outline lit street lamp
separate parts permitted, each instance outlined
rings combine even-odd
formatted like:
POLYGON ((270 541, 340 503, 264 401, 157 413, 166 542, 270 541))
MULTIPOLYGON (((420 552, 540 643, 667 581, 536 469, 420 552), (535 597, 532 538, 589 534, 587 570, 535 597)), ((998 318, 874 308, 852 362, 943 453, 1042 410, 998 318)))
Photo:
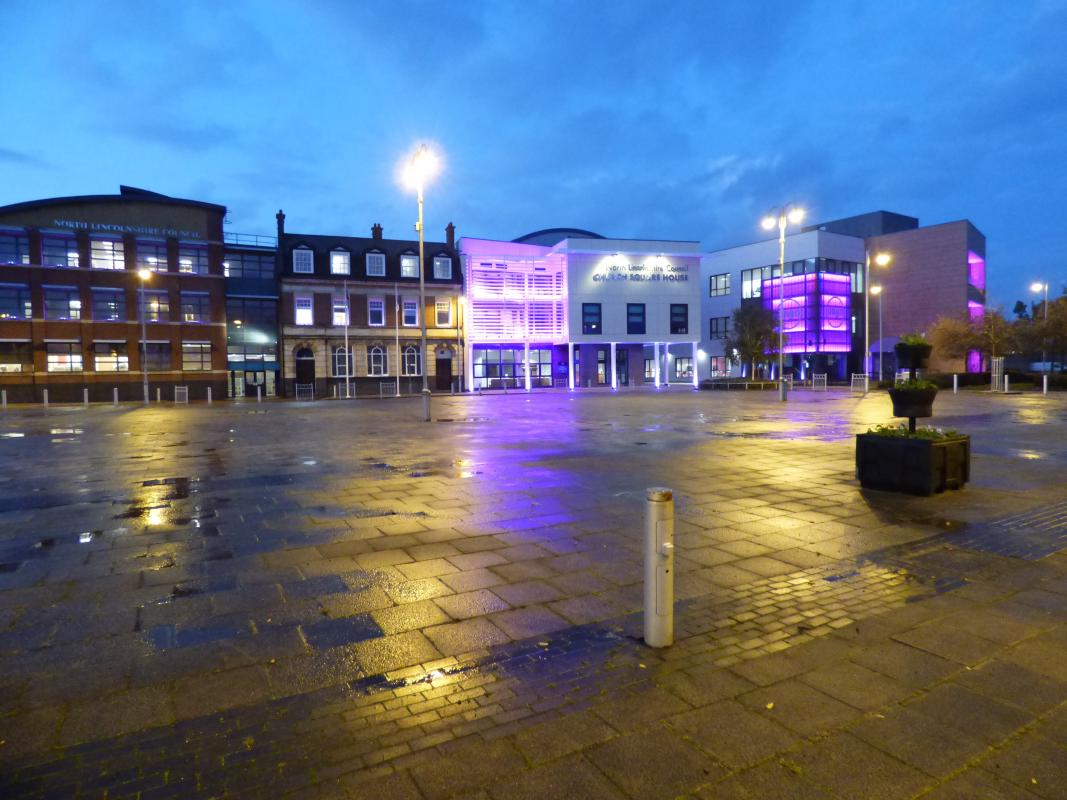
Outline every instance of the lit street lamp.
MULTIPOLYGON (((882 293, 883 287, 879 285, 870 286, 869 293, 878 297, 879 342, 879 384, 883 379, 883 355, 884 347, 882 318, 883 320, 882 309, 882 293)), ((868 350, 868 359, 869 357, 869 348, 868 350)))
POLYGON ((141 268, 137 273, 140 280, 140 305, 142 349, 141 356, 141 360, 143 383, 143 395, 145 404, 149 404, 149 390, 147 364, 147 346, 146 323, 146 313, 144 292, 146 282, 151 278, 152 272, 145 268, 141 268))
POLYGON ((771 230, 777 225, 779 232, 779 335, 778 360, 779 401, 786 401, 787 391, 784 375, 784 281, 785 229, 788 223, 798 224, 803 220, 805 212, 802 208, 790 205, 780 207, 764 218, 761 223, 764 230, 771 230))
MULTIPOLYGON (((865 325, 864 331, 865 343, 865 359, 864 364, 865 392, 868 388, 868 376, 871 370, 871 357, 869 343, 869 297, 872 292, 869 288, 871 259, 871 251, 865 250, 865 259, 864 291, 865 297, 864 315, 865 325)), ((874 259, 876 266, 885 267, 890 263, 891 257, 889 253, 881 252, 875 255, 874 259)), ((880 364, 881 362, 881 345, 880 343, 880 364)), ((879 321, 881 326, 881 311, 879 321)))
MULTIPOLYGON (((1036 293, 1043 292, 1043 316, 1047 329, 1048 315, 1048 290, 1049 286, 1047 282, 1033 282, 1030 287, 1031 291, 1036 293)), ((1046 340, 1045 335, 1047 331, 1042 331, 1042 365, 1044 373, 1049 371, 1049 366, 1046 362, 1046 350, 1045 346, 1046 340)))
POLYGON ((419 146, 409 161, 404 171, 405 182, 417 191, 418 207, 418 217, 417 228, 419 240, 419 290, 420 301, 419 314, 421 338, 421 361, 423 420, 428 422, 431 418, 430 405, 430 393, 427 374, 427 338, 425 296, 425 281, 423 207, 423 194, 425 185, 438 171, 439 163, 437 158, 424 144, 419 146))

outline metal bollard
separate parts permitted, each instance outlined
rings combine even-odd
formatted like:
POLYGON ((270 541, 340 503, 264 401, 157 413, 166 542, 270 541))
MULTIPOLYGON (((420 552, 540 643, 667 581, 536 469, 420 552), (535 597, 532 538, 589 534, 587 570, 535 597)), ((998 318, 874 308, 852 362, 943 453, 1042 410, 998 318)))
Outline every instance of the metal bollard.
POLYGON ((83 387, 83 405, 88 407, 89 403, 89 392, 88 388, 83 387))
POLYGON ((1 407, 6 409, 7 405, 7 390, 0 390, 0 407, 1 407))
POLYGON ((161 403, 161 387, 157 387, 156 399, 157 403, 161 403))
POLYGON ((48 389, 43 389, 43 404, 46 408, 49 404, 49 394, 48 389))
POLYGON ((1047 373, 1043 375, 1043 384, 1042 393, 1047 396, 1048 392, 1048 375, 1047 373))
POLYGON ((119 391, 117 387, 113 387, 113 406, 117 406, 119 401, 118 398, 119 391))
POLYGON ((644 641, 651 647, 665 647, 673 644, 674 610, 674 510, 673 492, 670 488, 648 488, 646 495, 644 602, 644 641))
POLYGON ((958 375, 953 373, 953 394, 958 394, 958 375))
POLYGON ((256 394, 257 402, 262 402, 261 392, 261 388, 258 384, 256 387, 256 394))
POLYGON ((423 421, 427 422, 431 422, 431 391, 425 388, 422 392, 422 403, 423 421))
POLYGON ((1009 376, 1005 374, 1004 379, 1004 390, 1003 388, 1004 393, 1008 393, 1010 385, 1009 376))
POLYGON ((213 402, 212 395, 212 389, 209 385, 207 388, 206 400, 209 405, 213 402))

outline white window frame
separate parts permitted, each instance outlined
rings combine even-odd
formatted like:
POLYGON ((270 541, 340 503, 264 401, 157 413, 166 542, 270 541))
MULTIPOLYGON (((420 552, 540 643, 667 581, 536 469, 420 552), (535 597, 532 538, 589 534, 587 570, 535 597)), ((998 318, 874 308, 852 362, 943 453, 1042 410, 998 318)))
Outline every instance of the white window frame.
POLYGON ((433 262, 433 273, 435 279, 452 280, 452 261, 451 257, 445 256, 435 256, 433 262))
POLYGON ((343 378, 352 377, 352 350, 347 350, 347 358, 345 358, 346 350, 344 346, 335 346, 331 352, 331 358, 333 370, 333 376, 343 378), (339 364, 344 369, 338 369, 339 364))
POLYGON ((377 345, 373 345, 368 348, 368 374, 373 377, 383 377, 388 376, 388 354, 384 347, 377 345))
POLYGON ((421 376, 421 355, 418 346, 409 344, 403 347, 401 360, 402 372, 403 376, 421 376))
POLYGON ((368 296, 368 327, 384 327, 386 323, 386 315, 385 298, 382 296, 368 296), (381 320, 378 324, 373 321, 373 314, 375 305, 380 305, 381 320))
POLYGON ((409 254, 402 254, 400 257, 401 278, 416 278, 420 277, 420 270, 419 259, 417 255, 409 254))
POLYGON ((296 274, 314 274, 314 251, 309 248, 303 247, 299 247, 292 250, 293 262, 293 272, 296 274))
POLYGON ((300 326, 314 326, 314 299, 313 295, 303 294, 294 295, 294 324, 300 326), (306 312, 306 317, 303 316, 301 312, 306 312), (307 321, 301 321, 303 317, 307 321))
POLYGON ((330 251, 330 272, 334 275, 349 275, 351 271, 351 255, 349 251, 339 248, 330 251))
POLYGON ((365 264, 367 277, 384 277, 386 274, 386 258, 384 253, 376 252, 370 252, 366 254, 365 264), (372 270, 372 262, 374 266, 372 270))
POLYGON ((403 298, 401 305, 401 313, 402 311, 401 324, 402 327, 419 327, 419 301, 416 299, 411 299, 403 298), (409 323, 407 315, 410 307, 414 310, 414 321, 409 323))
POLYGON ((450 300, 439 301, 439 300, 435 302, 435 319, 436 327, 452 327, 452 304, 450 300), (446 318, 444 322, 441 321, 441 316, 442 306, 446 312, 446 318))
POLYGON ((345 298, 334 298, 332 301, 332 322, 333 326, 346 326, 350 325, 350 308, 345 298))

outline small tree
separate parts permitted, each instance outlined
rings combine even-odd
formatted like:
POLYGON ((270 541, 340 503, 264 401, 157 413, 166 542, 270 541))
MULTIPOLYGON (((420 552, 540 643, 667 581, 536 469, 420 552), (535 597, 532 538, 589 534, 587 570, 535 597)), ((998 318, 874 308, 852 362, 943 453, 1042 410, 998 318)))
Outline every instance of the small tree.
POLYGON ((973 324, 976 349, 992 357, 1007 355, 1017 347, 1017 332, 1014 326, 1006 320, 1000 309, 991 309, 987 308, 983 316, 973 324))
POLYGON ((725 350, 728 358, 737 364, 750 363, 754 377, 756 361, 763 361, 768 352, 776 352, 776 327, 773 313, 758 303, 743 303, 740 308, 734 309, 731 330, 725 341, 725 350))
POLYGON ((968 319, 956 317, 940 317, 931 328, 929 334, 934 353, 943 358, 952 359, 965 358, 968 352, 976 347, 975 331, 968 319))

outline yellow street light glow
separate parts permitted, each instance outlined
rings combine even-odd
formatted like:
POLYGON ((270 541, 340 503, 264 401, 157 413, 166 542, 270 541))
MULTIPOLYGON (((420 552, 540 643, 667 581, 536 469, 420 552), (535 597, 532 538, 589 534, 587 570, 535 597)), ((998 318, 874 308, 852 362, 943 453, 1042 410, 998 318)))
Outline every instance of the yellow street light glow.
POLYGON ((892 257, 889 253, 881 252, 875 256, 875 261, 876 265, 883 267, 888 265, 892 261, 892 257))
POLYGON ((764 230, 771 230, 777 225, 777 221, 775 217, 771 216, 766 216, 761 220, 761 225, 764 230))
POLYGON ((882 289, 881 285, 875 285, 870 287, 870 293, 873 295, 877 295, 881 293, 882 289))
POLYGON ((411 189, 421 189, 437 174, 440 168, 440 162, 439 157, 424 144, 419 146, 404 167, 403 174, 404 183, 411 189))
POLYGON ((146 281, 150 279, 152 272, 147 269, 143 268, 138 271, 138 276, 142 281, 146 281))
POLYGON ((800 208, 792 208, 788 213, 788 219, 790 223, 799 224, 804 219, 805 213, 804 209, 800 208))
POLYGON ((242 320, 238 319, 234 319, 236 320, 233 320, 233 324, 238 327, 242 325, 242 320))
POLYGON ((1045 288, 1045 284, 1040 282, 1035 282, 1031 284, 1030 289, 1033 292, 1042 292, 1045 288))

